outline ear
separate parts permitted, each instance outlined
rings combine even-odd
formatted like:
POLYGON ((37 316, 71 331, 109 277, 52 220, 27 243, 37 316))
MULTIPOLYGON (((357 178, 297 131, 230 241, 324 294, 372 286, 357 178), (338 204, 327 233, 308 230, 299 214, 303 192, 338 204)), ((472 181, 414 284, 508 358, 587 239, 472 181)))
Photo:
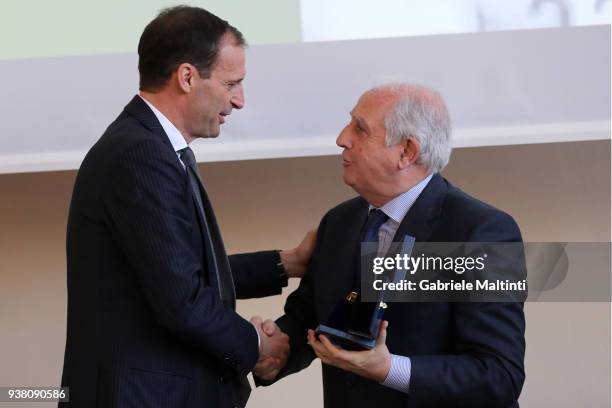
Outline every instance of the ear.
POLYGON ((181 90, 186 93, 190 93, 194 85, 194 81, 199 74, 195 66, 191 64, 187 63, 183 63, 178 66, 175 72, 177 76, 178 85, 181 90))
POLYGON ((420 144, 414 137, 410 136, 400 142, 401 149, 400 158, 398 165, 398 169, 404 169, 408 167, 416 162, 420 154, 420 144))

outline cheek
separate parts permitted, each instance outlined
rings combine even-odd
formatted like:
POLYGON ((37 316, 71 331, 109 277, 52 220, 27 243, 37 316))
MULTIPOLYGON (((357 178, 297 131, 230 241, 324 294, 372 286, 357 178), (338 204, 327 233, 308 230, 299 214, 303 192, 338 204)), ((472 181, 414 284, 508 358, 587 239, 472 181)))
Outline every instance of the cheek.
POLYGON ((212 121, 216 119, 217 117, 218 111, 214 105, 208 97, 207 99, 203 101, 201 108, 201 112, 203 112, 203 118, 204 116, 208 122, 212 121))
POLYGON ((228 94, 226 90, 224 89, 217 89, 211 99, 213 101, 210 105, 214 105, 216 110, 217 109, 221 108, 226 105, 226 101, 229 100, 228 94))
POLYGON ((367 158, 365 161, 369 175, 377 178, 384 178, 392 172, 394 168, 394 163, 391 157, 385 152, 380 151, 376 151, 367 156, 367 158))

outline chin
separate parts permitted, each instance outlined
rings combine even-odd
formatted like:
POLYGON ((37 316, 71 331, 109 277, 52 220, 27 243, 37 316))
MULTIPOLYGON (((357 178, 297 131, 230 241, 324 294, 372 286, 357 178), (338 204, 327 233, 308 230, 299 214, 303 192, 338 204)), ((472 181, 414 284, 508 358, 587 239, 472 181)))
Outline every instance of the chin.
POLYGON ((220 134, 220 129, 221 131, 220 125, 217 125, 216 127, 211 133, 209 137, 211 138, 215 138, 219 136, 220 134))
POLYGON ((216 129, 216 131, 213 131, 203 132, 199 135, 197 136, 200 138, 217 138, 220 134, 220 129, 216 129))
POLYGON ((348 175, 347 174, 346 169, 343 174, 343 180, 345 184, 351 187, 355 186, 354 185, 354 180, 348 175))

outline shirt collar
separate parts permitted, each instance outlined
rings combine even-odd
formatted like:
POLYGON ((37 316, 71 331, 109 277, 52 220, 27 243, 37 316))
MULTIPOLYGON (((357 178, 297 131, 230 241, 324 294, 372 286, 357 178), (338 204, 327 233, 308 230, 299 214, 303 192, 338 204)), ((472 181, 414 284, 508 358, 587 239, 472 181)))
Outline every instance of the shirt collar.
MULTIPOLYGON (((380 208, 386 215, 397 223, 401 223, 403 219, 410 209, 416 200, 432 178, 433 174, 432 173, 407 191, 399 195, 388 202, 381 207, 380 208)), ((369 210, 376 208, 370 204, 369 210)))
POLYGON ((183 136, 180 132, 168 118, 151 103, 141 95, 139 95, 144 102, 149 106, 160 123, 170 142, 176 152, 185 148, 188 146, 183 136))

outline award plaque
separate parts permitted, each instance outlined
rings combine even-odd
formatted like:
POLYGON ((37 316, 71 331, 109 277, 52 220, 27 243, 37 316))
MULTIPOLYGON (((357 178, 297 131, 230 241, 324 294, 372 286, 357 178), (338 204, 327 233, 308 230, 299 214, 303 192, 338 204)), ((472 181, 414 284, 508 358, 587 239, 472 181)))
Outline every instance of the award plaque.
POLYGON ((346 297, 335 305, 331 312, 329 317, 324 323, 319 325, 316 330, 316 334, 325 334, 334 343, 348 350, 357 350, 370 349, 374 348, 379 329, 386 306, 385 302, 360 302, 358 292, 350 292, 346 297))
MULTIPOLYGON (((384 312, 387 306, 381 294, 377 302, 362 302, 358 292, 352 291, 334 305, 327 319, 316 327, 316 335, 324 334, 334 343, 348 350, 364 350, 374 348, 379 332, 380 325, 383 319, 384 312)), ((410 256, 415 241, 414 237, 406 236, 401 244, 401 253, 410 256)), ((405 276, 405 271, 395 271, 393 278, 388 280, 398 281, 405 276)), ((362 256, 370 258, 372 254, 362 252, 362 256)))

